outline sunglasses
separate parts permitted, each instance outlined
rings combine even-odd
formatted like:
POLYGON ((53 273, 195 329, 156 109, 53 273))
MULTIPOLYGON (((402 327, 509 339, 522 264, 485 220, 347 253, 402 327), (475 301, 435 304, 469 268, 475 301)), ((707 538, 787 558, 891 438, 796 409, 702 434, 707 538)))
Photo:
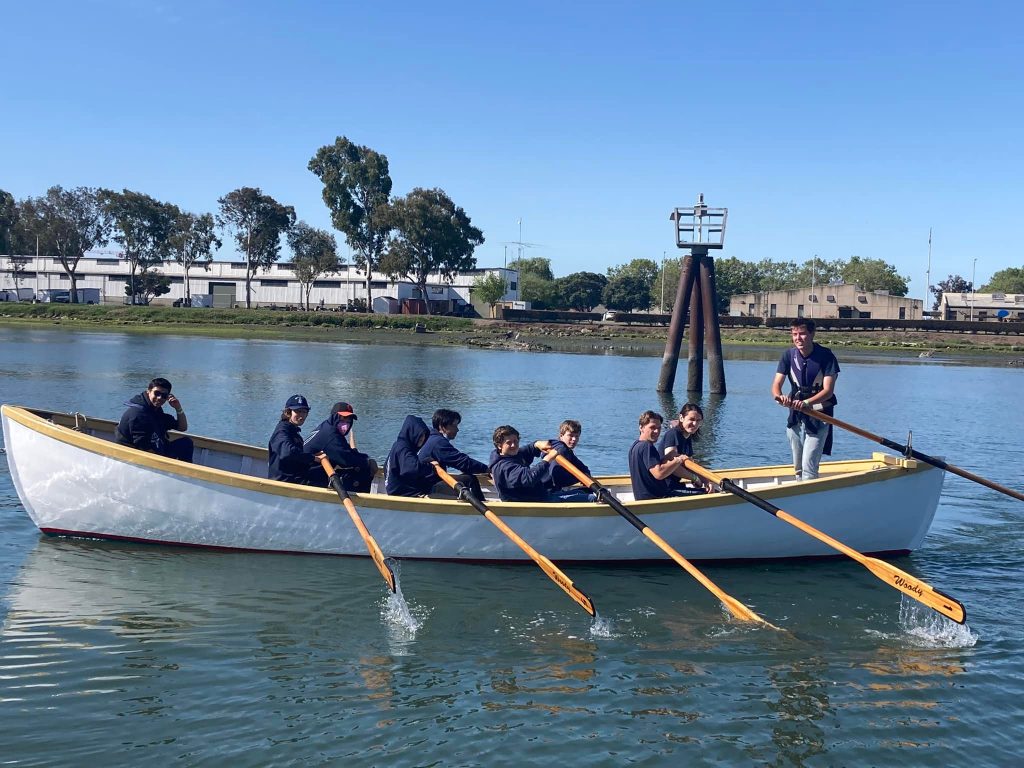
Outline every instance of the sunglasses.
POLYGON ((170 392, 166 391, 154 390, 151 395, 155 398, 165 399, 169 397, 170 392))

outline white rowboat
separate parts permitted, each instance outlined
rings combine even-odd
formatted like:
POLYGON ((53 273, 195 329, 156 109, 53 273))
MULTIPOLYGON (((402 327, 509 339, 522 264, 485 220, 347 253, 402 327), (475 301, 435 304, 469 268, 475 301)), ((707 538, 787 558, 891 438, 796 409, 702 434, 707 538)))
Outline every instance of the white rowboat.
MULTIPOLYGON (((36 527, 48 534, 233 550, 366 556, 366 546, 331 489, 294 485, 266 479, 267 451, 262 448, 197 436, 194 465, 114 444, 115 421, 6 405, 0 411, 8 460, 16 491, 36 527)), ((716 472, 858 551, 879 555, 905 554, 921 546, 933 519, 942 489, 943 471, 916 460, 876 453, 868 459, 822 463, 820 479, 797 483, 790 466, 720 469, 716 472)), ((634 502, 628 476, 598 477, 639 517, 687 558, 699 561, 756 560, 836 556, 832 548, 728 493, 634 502)), ((350 495, 385 556, 400 558, 508 562, 526 560, 521 550, 464 501, 398 497, 376 492, 350 495)), ((526 540, 552 560, 567 562, 631 562, 667 560, 648 540, 607 505, 594 503, 544 504, 502 502, 489 497, 486 504, 526 540)))

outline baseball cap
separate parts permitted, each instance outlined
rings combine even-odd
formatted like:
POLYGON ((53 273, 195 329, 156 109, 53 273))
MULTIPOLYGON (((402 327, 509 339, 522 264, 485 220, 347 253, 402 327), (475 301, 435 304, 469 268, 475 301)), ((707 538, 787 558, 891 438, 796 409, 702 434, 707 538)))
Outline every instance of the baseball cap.
POLYGON ((297 410, 311 410, 308 402, 304 396, 297 394, 288 398, 285 407, 286 409, 297 410))
POLYGON ((353 408, 349 403, 341 401, 334 404, 332 408, 332 412, 342 416, 350 416, 354 419, 358 418, 355 413, 353 408))

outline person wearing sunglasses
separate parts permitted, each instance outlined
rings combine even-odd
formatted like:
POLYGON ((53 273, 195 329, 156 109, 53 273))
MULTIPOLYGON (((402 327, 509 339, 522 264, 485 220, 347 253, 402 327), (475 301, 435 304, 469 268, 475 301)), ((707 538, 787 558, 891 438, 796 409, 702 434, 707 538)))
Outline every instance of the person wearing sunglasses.
POLYGON ((146 390, 125 403, 127 408, 121 418, 115 433, 117 443, 187 462, 193 462, 194 442, 188 437, 182 436, 171 439, 168 430, 187 431, 188 423, 184 409, 179 399, 171 393, 171 383, 165 378, 153 378, 146 390), (177 412, 174 417, 162 409, 165 403, 177 412))

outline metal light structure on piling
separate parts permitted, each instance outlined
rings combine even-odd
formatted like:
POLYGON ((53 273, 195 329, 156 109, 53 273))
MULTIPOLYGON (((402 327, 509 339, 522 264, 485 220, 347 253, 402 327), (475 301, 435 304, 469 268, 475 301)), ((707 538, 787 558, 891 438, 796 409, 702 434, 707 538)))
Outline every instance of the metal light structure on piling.
POLYGON ((684 257, 657 389, 660 392, 671 392, 674 384, 680 348, 689 309, 691 328, 689 340, 688 375, 687 391, 702 392, 704 350, 706 346, 709 369, 709 391, 713 394, 726 394, 720 330, 716 301, 716 290, 713 258, 708 255, 709 250, 720 250, 723 246, 727 220, 727 208, 708 208, 701 193, 695 206, 676 208, 669 217, 675 223, 677 247, 691 252, 684 257))

